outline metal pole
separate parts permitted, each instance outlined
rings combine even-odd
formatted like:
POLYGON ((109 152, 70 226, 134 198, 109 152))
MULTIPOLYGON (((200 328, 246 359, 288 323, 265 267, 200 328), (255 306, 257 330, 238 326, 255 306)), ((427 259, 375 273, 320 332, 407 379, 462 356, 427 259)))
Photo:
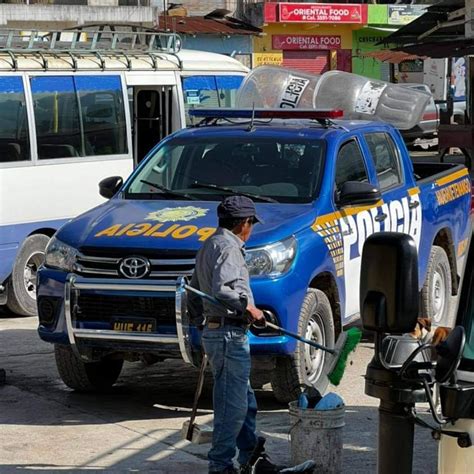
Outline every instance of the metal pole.
POLYGON ((379 408, 378 461, 378 474, 412 474, 414 432, 414 423, 406 416, 406 409, 410 409, 414 406, 412 404, 396 403, 381 400, 379 408))

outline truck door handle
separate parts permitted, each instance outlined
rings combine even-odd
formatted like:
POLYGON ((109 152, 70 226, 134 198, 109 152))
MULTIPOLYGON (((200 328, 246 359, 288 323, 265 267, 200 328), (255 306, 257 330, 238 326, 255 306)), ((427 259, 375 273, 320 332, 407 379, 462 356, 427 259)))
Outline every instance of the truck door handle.
POLYGON ((420 205, 420 201, 411 201, 408 206, 410 209, 414 209, 418 207, 420 205))
POLYGON ((375 217, 375 221, 380 222, 384 221, 387 217, 387 214, 381 213, 383 214, 380 214, 375 217))

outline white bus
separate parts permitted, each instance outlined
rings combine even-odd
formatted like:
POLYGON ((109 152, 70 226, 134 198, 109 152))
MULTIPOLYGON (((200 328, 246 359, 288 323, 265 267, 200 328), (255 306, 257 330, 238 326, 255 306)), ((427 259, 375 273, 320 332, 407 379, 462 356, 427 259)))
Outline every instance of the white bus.
POLYGON ((204 52, 178 50, 179 37, 172 34, 135 34, 115 32, 104 39, 103 30, 90 35, 86 44, 77 41, 84 32, 70 33, 70 42, 64 42, 58 31, 49 34, 47 43, 33 31, 30 37, 18 42, 18 32, 0 31, 0 183, 0 305, 7 305, 12 312, 24 315, 36 315, 36 272, 43 259, 45 246, 52 235, 67 220, 105 200, 98 195, 98 182, 105 177, 116 175, 126 178, 137 163, 165 136, 189 124, 187 110, 191 107, 230 107, 234 103, 236 91, 248 70, 241 63, 227 56, 204 52))

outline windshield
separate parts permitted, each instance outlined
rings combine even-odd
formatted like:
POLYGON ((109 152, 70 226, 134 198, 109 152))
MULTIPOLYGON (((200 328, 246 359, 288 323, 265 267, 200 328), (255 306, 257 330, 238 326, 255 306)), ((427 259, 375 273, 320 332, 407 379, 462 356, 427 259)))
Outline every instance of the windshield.
POLYGON ((193 123, 189 115, 189 109, 207 107, 211 108, 226 107, 234 107, 237 91, 241 84, 245 76, 241 75, 202 75, 200 76, 192 76, 184 77, 182 82, 184 97, 184 102, 186 117, 186 125, 189 126, 193 123))
POLYGON ((260 197, 262 201, 295 202, 311 202, 314 198, 319 184, 325 153, 325 142, 321 140, 284 140, 256 138, 249 133, 249 137, 209 139, 173 139, 160 146, 153 155, 148 158, 145 164, 126 187, 126 198, 168 198, 172 194, 181 194, 187 198, 206 200, 220 200, 222 196, 232 193, 239 193, 251 196, 260 197))

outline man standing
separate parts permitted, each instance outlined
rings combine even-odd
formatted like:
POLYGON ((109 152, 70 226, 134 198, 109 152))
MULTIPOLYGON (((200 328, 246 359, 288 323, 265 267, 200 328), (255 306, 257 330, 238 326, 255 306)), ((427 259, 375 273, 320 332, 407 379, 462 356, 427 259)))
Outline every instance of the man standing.
MULTIPOLYGON (((239 451, 238 461, 244 472, 251 472, 251 466, 258 460, 257 473, 280 471, 263 454, 264 439, 256 436, 256 420, 257 406, 255 396, 249 382, 251 363, 247 332, 249 323, 265 319, 262 311, 255 307, 244 256, 244 244, 250 237, 254 224, 261 221, 256 214, 255 206, 252 200, 243 196, 229 196, 222 201, 217 210, 219 227, 214 235, 207 240, 197 254, 196 267, 190 285, 216 298, 225 305, 220 307, 207 301, 202 301, 202 313, 205 323, 202 335, 202 342, 209 359, 214 379, 213 397, 214 417, 214 426, 212 447, 208 455, 210 473, 236 473, 232 460, 238 447, 239 451)), ((189 294, 191 311, 197 305, 191 301, 197 297, 189 294)))

